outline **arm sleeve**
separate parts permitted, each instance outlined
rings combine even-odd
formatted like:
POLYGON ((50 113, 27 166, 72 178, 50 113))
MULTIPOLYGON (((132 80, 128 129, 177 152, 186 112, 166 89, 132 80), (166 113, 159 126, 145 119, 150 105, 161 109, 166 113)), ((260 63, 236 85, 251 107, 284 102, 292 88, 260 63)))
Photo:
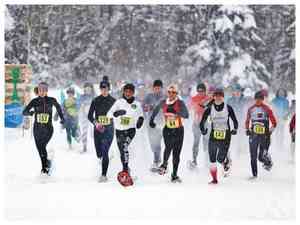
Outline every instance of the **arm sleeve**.
POLYGON ((208 108, 204 111, 204 113, 200 122, 200 130, 204 130, 205 128, 205 124, 207 120, 209 115, 210 115, 211 111, 211 108, 210 107, 208 108))
POLYGON ((141 104, 139 104, 138 109, 138 113, 139 117, 143 117, 144 116, 143 111, 141 104))
POLYGON ((234 129, 237 130, 238 128, 238 122, 236 118, 236 116, 233 109, 230 105, 227 105, 229 114, 229 116, 232 120, 234 125, 234 129))
POLYGON ((179 110, 178 115, 182 117, 187 119, 189 117, 189 113, 187 108, 184 102, 180 100, 179 104, 180 102, 180 112, 179 110))
POLYGON ((54 105, 59 116, 62 121, 64 121, 64 118, 61 106, 60 105, 54 97, 53 101, 53 105, 54 105))
POLYGON ((272 108, 267 107, 267 111, 271 122, 274 128, 275 127, 277 126, 277 122, 272 110, 270 109, 272 108))
POLYGON ((95 108, 95 101, 93 100, 90 106, 88 114, 88 120, 92 123, 94 124, 95 120, 94 116, 95 108))
POLYGON ((114 116, 113 117, 114 112, 118 110, 119 106, 119 100, 116 100, 109 111, 108 111, 107 115, 109 118, 113 118, 114 116))
POLYGON ((162 107, 164 101, 161 101, 154 109, 150 118, 150 122, 152 120, 153 121, 159 112, 162 107))
POLYGON ((22 114, 25 116, 31 116, 30 110, 34 107, 34 100, 35 99, 31 100, 29 104, 24 108, 26 109, 24 109, 22 114))
POLYGON ((251 108, 249 108, 247 112, 247 114, 245 123, 245 127, 248 131, 249 128, 250 122, 250 112, 251 108))

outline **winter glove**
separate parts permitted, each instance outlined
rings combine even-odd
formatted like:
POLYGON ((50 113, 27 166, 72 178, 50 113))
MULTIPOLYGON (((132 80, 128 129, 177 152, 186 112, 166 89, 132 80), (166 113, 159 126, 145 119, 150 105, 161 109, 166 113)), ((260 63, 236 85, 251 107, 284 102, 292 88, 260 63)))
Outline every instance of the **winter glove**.
POLYGON ((151 128, 155 128, 156 126, 156 125, 152 119, 151 118, 149 125, 151 128))
POLYGON ((232 134, 230 135, 236 135, 237 134, 237 130, 235 129, 233 131, 232 129, 230 133, 232 134))
POLYGON ((143 117, 139 117, 136 125, 137 129, 140 129, 142 127, 144 120, 144 118, 143 117))
POLYGON ((206 128, 202 130, 201 131, 202 135, 206 135, 208 131, 208 129, 206 128))
POLYGON ((65 127, 65 120, 61 120, 60 123, 63 130, 65 127))
POLYGON ((118 110, 114 112, 113 115, 115 117, 121 116, 126 114, 126 111, 124 110, 118 110))
POLYGON ((101 133, 103 133, 105 129, 106 128, 99 123, 96 123, 95 126, 96 130, 101 133))
POLYGON ((251 132, 248 128, 246 131, 246 136, 250 136, 251 134, 251 132))

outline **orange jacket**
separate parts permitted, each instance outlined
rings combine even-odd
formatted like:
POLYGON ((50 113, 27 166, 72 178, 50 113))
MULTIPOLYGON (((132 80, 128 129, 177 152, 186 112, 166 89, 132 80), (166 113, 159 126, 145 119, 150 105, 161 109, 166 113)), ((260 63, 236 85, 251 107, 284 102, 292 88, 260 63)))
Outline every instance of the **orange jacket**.
POLYGON ((206 95, 202 95, 196 94, 198 95, 193 96, 190 101, 189 103, 189 107, 192 112, 193 112, 194 118, 194 122, 200 123, 201 120, 204 112, 205 111, 205 107, 204 106, 212 99, 206 95))

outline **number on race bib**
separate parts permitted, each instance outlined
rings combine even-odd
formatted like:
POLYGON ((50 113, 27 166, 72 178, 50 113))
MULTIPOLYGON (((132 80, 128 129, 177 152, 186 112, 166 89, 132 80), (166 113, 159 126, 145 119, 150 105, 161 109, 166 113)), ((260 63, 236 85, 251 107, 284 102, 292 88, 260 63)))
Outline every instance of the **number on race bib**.
POLYGON ((224 130, 214 130, 214 133, 213 134, 215 139, 220 140, 224 140, 226 135, 226 131, 224 130))
POLYGON ((128 126, 130 124, 131 120, 131 118, 129 117, 121 117, 121 125, 126 126, 128 126))
POLYGON ((48 123, 49 119, 49 114, 45 113, 44 113, 37 114, 37 115, 36 119, 37 117, 37 122, 40 123, 44 124, 48 123))
POLYGON ((255 124, 257 125, 254 125, 254 133, 259 134, 264 134, 265 132, 265 127, 259 124, 255 124))
POLYGON ((98 121, 101 125, 105 126, 110 124, 110 118, 109 118, 106 116, 100 116, 98 117, 98 121))
POLYGON ((179 127, 179 123, 178 119, 167 119, 166 122, 166 126, 171 129, 178 128, 179 127))

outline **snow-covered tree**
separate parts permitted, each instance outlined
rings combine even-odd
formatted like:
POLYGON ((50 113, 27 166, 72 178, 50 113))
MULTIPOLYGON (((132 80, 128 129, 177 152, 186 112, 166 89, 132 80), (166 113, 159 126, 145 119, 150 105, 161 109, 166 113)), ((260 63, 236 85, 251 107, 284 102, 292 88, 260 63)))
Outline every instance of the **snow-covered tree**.
POLYGON ((196 77, 201 80, 205 80, 216 85, 229 86, 233 83, 238 83, 244 87, 250 87, 256 89, 267 87, 270 81, 271 75, 263 64, 255 57, 258 47, 265 44, 263 40, 256 34, 257 28, 253 10, 247 6, 234 6, 226 5, 217 7, 214 10, 211 18, 208 22, 208 26, 207 35, 198 44, 190 46, 182 58, 183 67, 187 72, 187 76, 196 77))

